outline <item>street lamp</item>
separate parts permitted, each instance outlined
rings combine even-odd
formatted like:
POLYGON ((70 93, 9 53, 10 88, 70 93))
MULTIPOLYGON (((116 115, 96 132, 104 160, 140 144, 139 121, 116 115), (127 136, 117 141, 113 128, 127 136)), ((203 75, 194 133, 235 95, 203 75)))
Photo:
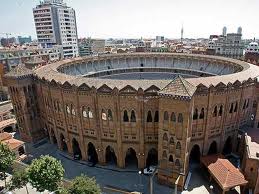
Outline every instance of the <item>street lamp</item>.
POLYGON ((142 175, 141 177, 142 172, 140 171, 138 172, 140 181, 140 186, 142 186, 142 175))
POLYGON ((213 187, 214 189, 213 185, 210 185, 209 189, 210 187, 210 194, 214 193, 213 192, 213 187))

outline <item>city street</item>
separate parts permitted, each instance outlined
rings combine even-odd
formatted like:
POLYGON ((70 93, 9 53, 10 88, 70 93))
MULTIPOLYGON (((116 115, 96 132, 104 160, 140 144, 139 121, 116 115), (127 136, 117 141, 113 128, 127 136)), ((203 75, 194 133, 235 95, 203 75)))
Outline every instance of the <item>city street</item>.
MULTIPOLYGON (((145 193, 149 193, 149 177, 144 175, 139 175, 137 171, 131 172, 133 171, 124 171, 120 172, 118 168, 114 167, 101 167, 103 166, 90 167, 86 164, 80 163, 69 158, 59 151, 58 151, 56 146, 49 143, 45 143, 36 148, 31 146, 31 144, 27 144, 27 152, 29 152, 32 158, 37 158, 41 156, 39 155, 44 155, 48 154, 56 158, 61 161, 63 166, 65 169, 65 178, 71 179, 81 174, 85 174, 90 177, 96 177, 97 183, 101 185, 101 187, 106 187, 104 186, 113 187, 128 191, 141 191, 145 193)), ((194 172, 193 177, 190 182, 188 190, 183 192, 185 194, 209 194, 208 188, 209 188, 208 182, 199 173, 201 172, 194 172)), ((161 194, 174 193, 174 189, 158 184, 156 178, 154 178, 154 194, 161 194)))
MULTIPOLYGON (((130 172, 121 172, 117 171, 117 168, 113 168, 113 170, 100 167, 102 166, 90 167, 85 164, 82 164, 77 161, 75 161, 63 156, 57 149, 56 146, 48 143, 45 143, 37 148, 33 147, 29 144, 27 144, 27 152, 29 152, 32 158, 37 158, 41 155, 46 155, 48 154, 56 158, 61 161, 63 166, 65 170, 65 178, 71 179, 81 174, 85 174, 90 177, 95 177, 97 181, 102 187, 106 186, 113 187, 121 189, 128 191, 144 191, 144 193, 149 193, 149 177, 144 175, 138 175, 138 171, 130 172)), ((173 193, 173 189, 165 186, 159 185, 154 178, 154 194, 159 193, 173 193)))

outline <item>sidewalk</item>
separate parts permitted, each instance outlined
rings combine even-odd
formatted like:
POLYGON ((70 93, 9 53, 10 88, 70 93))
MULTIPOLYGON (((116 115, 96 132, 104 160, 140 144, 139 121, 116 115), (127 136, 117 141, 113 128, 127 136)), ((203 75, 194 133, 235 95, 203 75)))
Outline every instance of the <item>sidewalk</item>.
MULTIPOLYGON (((27 184, 28 189, 29 193, 30 194, 38 194, 41 192, 37 192, 35 189, 34 190, 30 184, 27 184)), ((26 193, 26 189, 24 186, 24 188, 17 190, 12 191, 13 193, 14 194, 26 194, 27 192, 26 193)), ((6 181, 8 185, 9 180, 10 182, 11 176, 10 174, 7 174, 8 176, 6 180, 6 181)), ((0 186, 4 186, 5 184, 4 180, 0 180, 0 186)), ((45 191, 45 192, 40 193, 42 194, 49 194, 49 192, 45 191)))

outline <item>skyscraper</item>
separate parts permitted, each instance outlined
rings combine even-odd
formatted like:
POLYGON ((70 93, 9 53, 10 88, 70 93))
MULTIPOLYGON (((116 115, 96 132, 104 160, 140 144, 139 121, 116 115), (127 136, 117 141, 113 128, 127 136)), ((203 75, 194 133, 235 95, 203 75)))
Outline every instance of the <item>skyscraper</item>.
POLYGON ((43 47, 51 47, 54 45, 62 45, 64 54, 64 57, 74 57, 78 56, 78 39, 77 32, 76 19, 75 10, 69 7, 61 0, 44 0, 38 5, 33 10, 35 24, 38 41, 43 47))
POLYGON ((225 26, 224 25, 222 35, 225 36, 227 35, 227 27, 225 26))

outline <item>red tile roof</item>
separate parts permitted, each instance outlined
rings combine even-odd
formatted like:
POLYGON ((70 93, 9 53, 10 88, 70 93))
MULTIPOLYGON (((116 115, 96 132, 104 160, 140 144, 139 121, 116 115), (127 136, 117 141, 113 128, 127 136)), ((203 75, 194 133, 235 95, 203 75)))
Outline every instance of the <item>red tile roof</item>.
POLYGON ((24 143, 25 142, 15 139, 10 139, 2 141, 4 144, 8 145, 11 150, 13 150, 23 145, 24 143))
POLYGON ((12 137, 12 135, 8 133, 4 132, 5 133, 0 133, 0 142, 6 140, 13 138, 12 137))
POLYGON ((226 159, 217 159, 217 161, 215 163, 211 163, 208 167, 210 174, 212 175, 219 185, 223 190, 227 190, 234 187, 242 185, 245 185, 249 182, 247 181, 246 181, 243 174, 234 166, 226 159))
POLYGON ((202 164, 203 164, 208 168, 209 165, 216 162, 219 158, 224 159, 225 157, 221 154, 215 154, 213 155, 209 155, 205 156, 200 159, 202 164))

